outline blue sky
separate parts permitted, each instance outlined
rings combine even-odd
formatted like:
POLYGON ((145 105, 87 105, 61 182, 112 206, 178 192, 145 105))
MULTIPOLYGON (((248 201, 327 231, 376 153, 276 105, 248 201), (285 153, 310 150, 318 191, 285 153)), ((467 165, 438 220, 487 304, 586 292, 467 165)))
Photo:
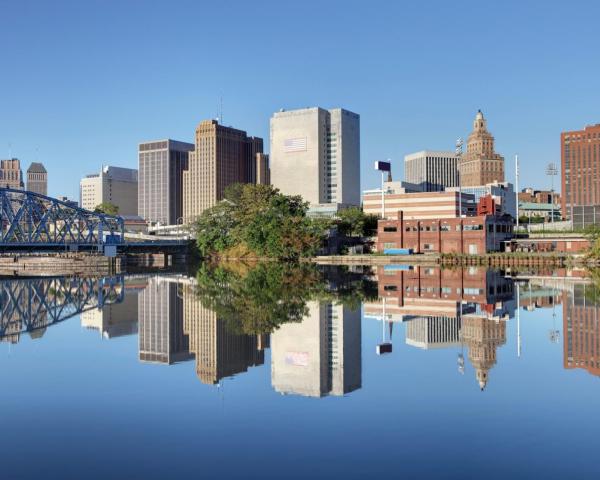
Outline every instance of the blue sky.
POLYGON ((31 161, 43 161, 49 170, 49 194, 78 197, 78 179, 105 164, 136 167, 138 142, 165 137, 191 141, 198 121, 217 116, 222 95, 225 123, 265 138, 268 145, 269 118, 273 111, 310 106, 343 107, 361 114, 362 188, 376 187, 379 178, 372 170, 373 160, 391 158, 396 179, 402 177, 403 155, 421 149, 453 149, 455 138, 468 136, 476 110, 482 108, 498 149, 507 159, 508 178, 513 180, 512 157, 519 152, 523 185, 548 186, 550 181, 541 173, 549 161, 560 163, 559 132, 600 122, 600 44, 598 35, 599 1, 505 1, 501 2, 463 1, 394 2, 386 1, 242 1, 212 2, 188 1, 0 1, 0 157, 7 158, 10 144, 13 156, 21 159, 25 170, 31 161))

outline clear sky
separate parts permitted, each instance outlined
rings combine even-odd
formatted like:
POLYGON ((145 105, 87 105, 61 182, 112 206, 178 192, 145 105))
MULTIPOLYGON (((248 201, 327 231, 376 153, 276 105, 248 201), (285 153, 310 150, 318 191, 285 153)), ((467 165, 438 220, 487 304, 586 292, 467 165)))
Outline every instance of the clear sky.
POLYGON ((456 137, 469 135, 477 108, 482 108, 499 152, 507 158, 508 179, 513 180, 513 155, 519 153, 521 161, 521 185, 549 186, 543 171, 548 162, 560 163, 559 132, 600 122, 600 4, 597 0, 561 2, 545 1, 309 1, 179 1, 89 0, 60 1, 0 0, 0 157, 8 158, 9 148, 26 169, 31 161, 43 161, 49 172, 49 194, 77 197, 80 178, 106 164, 137 167, 137 142, 167 137, 191 142, 198 121, 217 116, 222 95, 224 123, 263 137, 268 145, 270 115, 281 108, 291 109, 310 106, 343 107, 361 114, 362 188, 376 188, 379 178, 372 170, 373 160, 392 158, 395 178, 402 178, 404 154, 423 149, 453 149, 456 137))

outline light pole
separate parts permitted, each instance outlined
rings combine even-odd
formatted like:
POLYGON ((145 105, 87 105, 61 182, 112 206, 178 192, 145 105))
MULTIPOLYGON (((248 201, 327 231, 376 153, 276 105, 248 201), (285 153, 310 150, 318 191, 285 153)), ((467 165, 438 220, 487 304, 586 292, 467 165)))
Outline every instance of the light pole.
POLYGON ((519 188, 518 184, 519 178, 518 155, 515 155, 515 190, 516 212, 516 235, 518 238, 519 222, 519 194, 518 196, 519 188))
POLYGON ((457 170, 459 194, 459 217, 462 217, 462 183, 461 174, 462 162, 463 144, 463 140, 459 137, 456 141, 456 145, 455 152, 457 159, 457 170))
POLYGON ((387 162, 380 161, 376 161, 374 165, 374 169, 381 172, 381 216, 382 220, 385 220, 385 192, 384 188, 385 178, 385 174, 391 172, 391 161, 385 161, 387 162))
POLYGON ((553 192, 554 186, 553 188, 554 182, 554 176, 558 175, 558 169, 555 163, 549 163, 546 169, 546 174, 551 177, 551 222, 554 223, 554 197, 553 192))

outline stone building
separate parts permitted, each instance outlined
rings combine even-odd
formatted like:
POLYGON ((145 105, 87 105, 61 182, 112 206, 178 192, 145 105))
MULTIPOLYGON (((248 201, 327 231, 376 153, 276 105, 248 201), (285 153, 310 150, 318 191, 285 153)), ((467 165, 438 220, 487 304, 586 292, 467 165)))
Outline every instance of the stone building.
POLYGON ((183 173, 183 223, 190 223, 207 209, 215 205, 218 201, 222 200, 226 187, 235 183, 258 183, 266 177, 265 166, 266 159, 262 156, 263 150, 263 139, 256 137, 249 137, 245 131, 239 130, 221 125, 215 120, 204 120, 197 126, 195 138, 195 150, 189 153, 188 167, 183 173))
POLYGON ((47 195, 48 189, 48 175, 46 170, 43 164, 38 162, 33 162, 30 166, 27 171, 27 190, 33 192, 38 193, 43 195, 47 195))
POLYGON ((4 160, 0 160, 0 186, 3 188, 24 189, 23 176, 19 160, 15 158, 4 160))
POLYGON ((473 131, 468 138, 466 152, 462 157, 459 163, 459 172, 461 185, 466 187, 471 186, 479 186, 497 182, 501 183, 504 182, 504 157, 494 151, 494 138, 487 129, 487 123, 480 109, 475 116, 473 131))

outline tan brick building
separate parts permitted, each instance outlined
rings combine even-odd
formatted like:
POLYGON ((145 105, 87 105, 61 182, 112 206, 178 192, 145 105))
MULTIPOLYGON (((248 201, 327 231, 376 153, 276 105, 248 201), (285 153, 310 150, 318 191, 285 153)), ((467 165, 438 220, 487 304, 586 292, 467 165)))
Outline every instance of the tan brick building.
POLYGON ((487 129, 487 123, 480 109, 475 116, 473 131, 468 138, 466 152, 462 157, 459 163, 459 172, 462 186, 477 186, 484 185, 495 182, 504 182, 504 157, 495 152, 494 147, 494 138, 487 129))
POLYGON ((3 188, 22 189, 24 188, 23 175, 19 160, 15 158, 4 160, 0 160, 0 186, 3 188))
POLYGON ((255 183, 259 180, 263 180, 268 174, 265 170, 266 160, 262 155, 263 149, 263 139, 256 137, 248 137, 245 131, 223 126, 215 120, 204 120, 197 126, 195 137, 195 150, 189 153, 188 168, 183 173, 183 190, 184 194, 183 207, 184 223, 190 223, 207 209, 213 206, 222 199, 226 187, 235 183, 255 183))

